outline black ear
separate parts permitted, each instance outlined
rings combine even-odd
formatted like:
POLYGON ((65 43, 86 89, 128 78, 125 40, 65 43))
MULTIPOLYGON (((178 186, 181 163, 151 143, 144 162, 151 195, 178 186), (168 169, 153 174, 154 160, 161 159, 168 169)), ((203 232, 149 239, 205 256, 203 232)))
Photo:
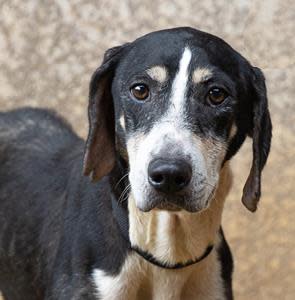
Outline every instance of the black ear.
POLYGON ((112 82, 116 67, 122 55, 123 50, 127 47, 127 43, 122 46, 116 47, 110 49, 105 53, 103 61, 101 65, 94 73, 91 79, 89 91, 89 103, 88 108, 89 130, 88 136, 85 149, 83 173, 86 175, 90 175, 93 180, 97 180, 109 173, 113 168, 115 161, 115 130, 114 109, 111 88, 112 82))
POLYGON ((254 75, 251 81, 251 86, 253 101, 252 130, 248 134, 253 138, 253 158, 251 170, 243 190, 242 202, 252 212, 256 211, 258 202, 261 194, 261 173, 267 159, 270 149, 272 133, 272 126, 268 106, 267 94, 264 75, 261 70, 257 68, 253 68, 254 75))

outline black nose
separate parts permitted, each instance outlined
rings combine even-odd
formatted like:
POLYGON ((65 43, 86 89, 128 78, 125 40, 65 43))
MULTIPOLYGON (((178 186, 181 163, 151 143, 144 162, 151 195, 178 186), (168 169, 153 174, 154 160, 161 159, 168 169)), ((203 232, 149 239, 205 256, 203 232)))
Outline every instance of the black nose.
POLYGON ((180 191, 186 187, 189 183, 191 179, 192 174, 192 170, 190 164, 183 160, 170 160, 156 159, 151 161, 148 167, 148 178, 149 182, 155 189, 165 193, 172 193, 180 191))

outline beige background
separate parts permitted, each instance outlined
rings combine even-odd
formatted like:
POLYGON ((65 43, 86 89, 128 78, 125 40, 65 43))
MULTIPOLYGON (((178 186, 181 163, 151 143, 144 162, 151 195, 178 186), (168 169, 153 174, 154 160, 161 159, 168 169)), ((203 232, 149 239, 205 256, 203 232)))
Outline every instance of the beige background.
POLYGON ((108 48, 133 39, 147 32, 163 28, 187 25, 211 32, 223 38, 239 51, 255 65, 263 69, 267 79, 271 112, 274 125, 272 151, 263 179, 263 196, 258 212, 254 214, 249 213, 240 203, 241 191, 251 160, 251 145, 249 140, 234 160, 235 184, 226 206, 223 220, 224 228, 235 258, 234 288, 236 299, 295 299, 295 256, 294 247, 295 224, 294 217, 295 200, 293 195, 295 191, 294 169, 295 139, 294 99, 295 95, 295 0, 277 0, 259 1, 233 0, 229 1, 213 0, 164 0, 160 1, 150 0, 101 1, 87 0, 51 0, 46 1, 30 0, 0 0, 0 102, 1 110, 28 105, 54 108, 69 119, 80 135, 84 137, 87 129, 86 108, 89 78, 95 67, 99 64, 104 51, 108 48))

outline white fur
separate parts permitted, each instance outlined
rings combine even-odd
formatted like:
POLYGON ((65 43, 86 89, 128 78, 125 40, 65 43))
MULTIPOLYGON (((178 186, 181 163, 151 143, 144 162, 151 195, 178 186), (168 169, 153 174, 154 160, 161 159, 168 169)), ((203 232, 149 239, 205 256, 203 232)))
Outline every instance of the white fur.
POLYGON ((225 299, 221 280, 220 265, 215 252, 213 252, 207 261, 201 262, 199 265, 175 271, 167 270, 151 265, 135 253, 130 254, 127 258, 119 274, 116 276, 109 275, 104 271, 97 269, 93 272, 93 281, 97 291, 97 298, 101 300, 196 300, 221 300, 225 299))
POLYGON ((104 271, 99 269, 95 269, 92 275, 94 284, 97 291, 97 295, 98 299, 105 300, 109 300, 113 299, 120 300, 132 299, 136 299, 136 295, 138 287, 140 282, 137 278, 137 272, 131 271, 138 268, 136 259, 135 254, 131 254, 131 255, 127 257, 125 262, 120 272, 117 276, 113 276, 108 274, 104 271), (128 289, 128 285, 129 286, 133 287, 128 289))
POLYGON ((130 254, 127 258, 119 274, 116 276, 109 275, 104 271, 97 269, 93 271, 93 281, 97 291, 97 298, 101 300, 196 300, 225 300, 221 277, 221 268, 215 252, 212 252, 208 258, 197 265, 180 270, 165 270, 150 264, 135 253, 130 254))
POLYGON ((186 93, 188 81, 188 77, 189 75, 188 70, 192 55, 190 50, 188 49, 190 48, 185 48, 181 59, 179 63, 179 68, 178 72, 175 77, 172 88, 172 92, 171 103, 170 107, 175 111, 174 114, 177 115, 181 115, 183 111, 184 101, 185 103, 186 97, 186 93))

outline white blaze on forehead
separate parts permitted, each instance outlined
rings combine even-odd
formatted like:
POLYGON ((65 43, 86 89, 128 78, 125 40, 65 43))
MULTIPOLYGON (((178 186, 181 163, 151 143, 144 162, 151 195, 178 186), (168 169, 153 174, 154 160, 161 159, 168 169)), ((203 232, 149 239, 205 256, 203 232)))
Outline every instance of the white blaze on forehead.
POLYGON ((189 48, 185 48, 180 61, 179 64, 179 68, 172 85, 172 94, 171 103, 173 107, 177 112, 181 112, 183 109, 187 87, 188 78, 189 76, 188 69, 191 59, 192 55, 190 50, 189 48))
POLYGON ((158 65, 156 66, 154 66, 147 70, 148 75, 154 80, 159 81, 157 82, 163 83, 167 80, 168 76, 168 74, 167 70, 164 66, 158 65))
POLYGON ((194 70, 192 78, 193 82, 197 84, 198 83, 202 82, 208 79, 212 76, 212 70, 211 70, 208 68, 199 68, 195 70, 194 70))

